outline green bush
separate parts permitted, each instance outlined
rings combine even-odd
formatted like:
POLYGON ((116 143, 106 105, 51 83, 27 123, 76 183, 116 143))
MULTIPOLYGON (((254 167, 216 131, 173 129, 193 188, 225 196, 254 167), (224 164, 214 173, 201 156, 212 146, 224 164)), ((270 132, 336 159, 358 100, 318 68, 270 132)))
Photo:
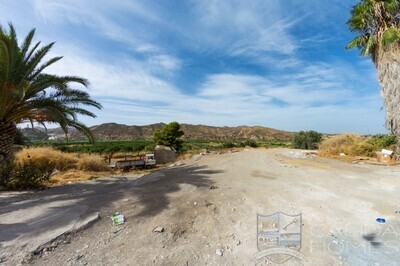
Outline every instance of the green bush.
POLYGON ((236 146, 237 145, 233 142, 229 141, 222 143, 221 147, 224 148, 235 148, 236 146))
POLYGON ((181 153, 185 153, 189 151, 198 149, 200 148, 196 145, 188 142, 184 142, 181 149, 181 153))
POLYGON ((315 131, 311 131, 303 132, 305 131, 301 131, 295 135, 293 139, 293 147, 296 149, 317 149, 319 144, 322 140, 322 134, 315 131))
POLYGON ((29 160, 23 164, 19 163, 5 163, 0 167, 1 181, 1 186, 6 189, 17 189, 38 188, 42 186, 44 182, 49 180, 53 169, 50 168, 46 169, 42 169, 37 165, 33 162, 29 160))
POLYGON ((379 134, 371 137, 367 142, 368 143, 375 147, 375 149, 380 150, 385 148, 388 149, 394 149, 397 143, 397 139, 395 135, 387 135, 379 134))
POLYGON ((155 147, 154 143, 149 143, 151 144, 145 144, 144 149, 146 151, 151 151, 152 152, 153 151, 155 147))
POLYGON ((259 146, 257 142, 253 140, 244 140, 246 141, 242 142, 244 147, 248 146, 253 148, 257 148, 259 146))
POLYGON ((363 142, 355 144, 352 146, 352 150, 351 154, 353 154, 353 156, 364 156, 371 157, 375 156, 376 148, 375 150, 374 146, 367 142, 363 142))

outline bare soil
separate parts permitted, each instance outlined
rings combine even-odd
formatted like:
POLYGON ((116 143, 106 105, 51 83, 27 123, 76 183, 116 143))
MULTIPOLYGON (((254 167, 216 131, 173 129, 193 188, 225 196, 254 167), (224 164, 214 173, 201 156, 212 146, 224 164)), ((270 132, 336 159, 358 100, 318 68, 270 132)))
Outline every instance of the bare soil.
POLYGON ((37 265, 238 265, 266 264, 255 259, 257 252, 257 214, 267 215, 277 212, 293 215, 301 213, 301 253, 305 256, 301 262, 294 258, 285 263, 289 265, 396 265, 400 262, 400 214, 395 212, 400 210, 400 167, 360 164, 352 164, 331 159, 308 156, 304 158, 289 158, 286 153, 297 153, 298 151, 282 149, 246 149, 240 152, 199 156, 184 161, 175 166, 154 172, 149 175, 114 178, 102 178, 79 184, 69 185, 40 192, 20 195, 5 195, 0 198, 0 243, 2 247, 4 264, 14 264, 23 257, 21 250, 28 251, 29 242, 45 233, 50 234, 54 228, 48 228, 42 216, 57 217, 60 227, 99 211, 101 218, 86 229, 63 236, 26 262, 37 265), (126 223, 115 227, 108 216, 117 211, 126 216, 126 223), (386 223, 376 223, 378 217, 386 218, 386 223), (163 232, 152 232, 155 227, 163 227, 163 232), (36 226, 40 221, 45 228, 39 230, 36 226), (41 216, 32 210, 41 210, 41 216), (70 218, 78 213, 78 217, 70 218))

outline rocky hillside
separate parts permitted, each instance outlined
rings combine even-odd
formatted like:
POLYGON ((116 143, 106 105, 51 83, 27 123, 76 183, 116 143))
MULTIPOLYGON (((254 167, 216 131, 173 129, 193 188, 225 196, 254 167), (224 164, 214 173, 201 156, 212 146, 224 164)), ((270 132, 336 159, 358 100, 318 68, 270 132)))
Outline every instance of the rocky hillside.
MULTIPOLYGON (((49 129, 45 130, 47 129, 40 127, 31 128, 27 127, 28 128, 22 128, 21 130, 24 136, 31 140, 46 140, 54 138, 65 138, 65 134, 63 132, 61 128, 49 129)), ((73 133, 76 130, 72 130, 73 133)))
MULTIPOLYGON (((181 128, 185 133, 184 137, 187 139, 206 140, 241 140, 245 139, 260 140, 288 140, 292 138, 293 133, 260 126, 217 127, 201 125, 181 124, 181 128)), ((165 125, 164 123, 160 123, 142 126, 131 126, 113 123, 104 123, 106 124, 97 125, 90 128, 98 140, 137 140, 150 139, 154 131, 158 129, 162 129, 165 125)), ((48 131, 48 136, 51 139, 57 139, 66 137, 59 129, 53 129, 48 131)), ((43 129, 23 129, 24 134, 31 138, 33 131, 39 131, 41 135, 45 132, 43 129)), ((82 135, 72 130, 68 136, 72 139, 83 139, 82 135)))

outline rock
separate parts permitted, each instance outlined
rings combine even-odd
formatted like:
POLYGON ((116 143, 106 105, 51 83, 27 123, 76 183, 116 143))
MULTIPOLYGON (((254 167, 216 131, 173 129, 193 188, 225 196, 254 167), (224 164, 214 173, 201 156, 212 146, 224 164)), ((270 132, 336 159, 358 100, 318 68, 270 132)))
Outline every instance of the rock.
POLYGON ((157 227, 153 229, 153 232, 160 233, 164 232, 165 231, 163 227, 157 227))
POLYGON ((283 155, 290 158, 303 159, 307 158, 306 155, 303 154, 298 152, 284 152, 283 155))
POLYGON ((210 190, 219 189, 219 188, 220 187, 216 186, 213 185, 209 187, 210 190))
POLYGON ((120 227, 116 229, 112 232, 115 234, 117 234, 124 228, 120 227))
POLYGON ((223 256, 223 250, 221 249, 217 249, 216 251, 216 255, 221 256, 223 256))
POLYGON ((191 158, 197 161, 198 160, 204 156, 201 154, 195 154, 197 155, 193 155, 191 158))
POLYGON ((241 244, 241 241, 239 239, 236 243, 237 246, 241 244))

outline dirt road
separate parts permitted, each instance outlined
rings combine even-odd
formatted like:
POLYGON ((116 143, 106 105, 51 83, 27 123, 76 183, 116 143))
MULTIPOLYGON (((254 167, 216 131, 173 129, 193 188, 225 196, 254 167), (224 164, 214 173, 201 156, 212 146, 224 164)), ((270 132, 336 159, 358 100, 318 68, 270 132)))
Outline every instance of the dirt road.
POLYGON ((292 215, 302 214, 302 220, 293 219, 291 227, 301 227, 301 247, 302 261, 292 258, 287 265, 396 265, 400 262, 400 213, 396 213, 400 208, 400 168, 368 165, 355 165, 324 158, 310 157, 296 159, 286 156, 289 151, 281 149, 252 149, 235 153, 207 155, 195 160, 186 161, 184 165, 155 172, 148 176, 137 178, 104 179, 52 189, 32 194, 4 196, 0 199, 0 241, 4 255, 4 264, 12 264, 23 255, 12 257, 10 253, 25 250, 32 239, 54 232, 58 227, 40 229, 40 234, 35 232, 45 216, 51 220, 53 216, 60 226, 70 225, 99 213, 101 218, 89 228, 59 239, 29 262, 39 265, 110 265, 253 265, 257 263, 257 214, 270 214, 280 212, 292 215), (113 226, 108 216, 117 211, 125 215, 128 220, 123 225, 113 226), (155 227, 163 227, 162 233, 152 232, 155 227), (378 217, 386 218, 386 223, 376 223, 378 217), (30 214, 29 221, 24 221, 23 213, 30 214), (65 222, 59 220, 64 211, 65 222), (33 215, 33 210, 42 215, 33 215))

